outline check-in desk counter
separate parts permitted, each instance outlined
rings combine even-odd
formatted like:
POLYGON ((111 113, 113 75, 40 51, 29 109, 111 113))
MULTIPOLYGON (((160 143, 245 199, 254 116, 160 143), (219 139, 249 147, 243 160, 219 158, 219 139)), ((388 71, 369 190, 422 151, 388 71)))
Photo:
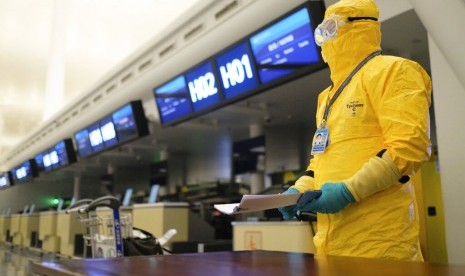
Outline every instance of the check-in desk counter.
MULTIPOLYGON (((96 214, 99 220, 98 233, 104 235, 113 235, 113 231, 114 227, 113 225, 114 221, 114 217, 113 210, 108 207, 98 207, 96 210, 96 214)), ((132 229, 132 207, 119 207, 119 213, 121 226, 122 236, 125 237, 132 235, 128 232, 132 229)))
POLYGON ((24 214, 20 215, 20 230, 22 237, 22 244, 20 244, 24 247, 35 247, 37 246, 39 226, 39 216, 38 212, 33 214, 24 214), (34 234, 35 236, 32 235, 34 234))
POLYGON ((77 236, 83 237, 82 236, 86 231, 85 224, 81 223, 76 214, 68 214, 64 211, 57 212, 56 223, 56 233, 60 240, 59 246, 59 250, 60 254, 70 257, 74 256, 77 252, 81 252, 78 254, 82 254, 83 248, 83 244, 76 244, 77 236))
POLYGON ((12 232, 10 230, 11 224, 11 216, 9 215, 1 215, 0 218, 0 242, 7 242, 8 234, 12 232))
POLYGON ((177 234, 173 236, 171 240, 164 246, 170 248, 171 248, 171 243, 175 241, 188 241, 188 217, 189 207, 188 203, 182 202, 168 202, 164 203, 142 204, 133 204, 133 226, 147 231, 151 233, 156 237, 159 238, 165 234, 170 229, 177 229, 177 234))
POLYGON ((39 212, 39 238, 42 242, 42 250, 46 252, 54 253, 59 252, 60 246, 60 239, 57 234, 57 211, 48 211, 44 212, 39 212))
POLYGON ((22 244, 23 238, 21 232, 21 214, 13 214, 11 215, 10 234, 12 238, 12 244, 14 245, 21 246, 22 244))
POLYGON ((313 242, 313 233, 309 223, 308 222, 288 221, 278 221, 274 222, 232 222, 233 228, 233 251, 246 250, 260 250, 281 251, 292 252, 315 253, 315 248, 313 242))

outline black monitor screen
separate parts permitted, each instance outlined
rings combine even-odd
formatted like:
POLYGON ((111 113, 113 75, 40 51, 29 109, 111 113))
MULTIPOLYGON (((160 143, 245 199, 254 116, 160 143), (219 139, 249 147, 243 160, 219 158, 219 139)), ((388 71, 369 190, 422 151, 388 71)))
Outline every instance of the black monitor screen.
POLYGON ((263 164, 259 162, 264 162, 265 154, 265 136, 261 136, 249 139, 233 143, 233 168, 234 174, 240 174, 258 171, 263 164))
POLYGON ((30 180, 34 177, 37 176, 37 173, 35 165, 35 160, 29 160, 18 166, 12 169, 12 176, 15 183, 24 182, 30 180))
POLYGON ((76 157, 74 149, 72 143, 71 139, 65 139, 58 143, 50 149, 36 155, 35 159, 39 172, 44 170, 48 171, 62 167, 70 164, 76 161, 76 157))
POLYGON ((44 171, 45 169, 45 167, 43 161, 44 153, 40 153, 36 155, 35 158, 34 157, 36 163, 38 167, 38 171, 41 172, 39 171, 44 171))
POLYGON ((100 129, 102 137, 105 147, 110 147, 114 145, 118 142, 117 139, 115 127, 111 116, 108 116, 100 121, 100 129))
POLYGON ((112 116, 113 121, 116 132, 117 133, 118 141, 122 142, 138 137, 138 132, 131 104, 128 104, 113 113, 112 116))
POLYGON ((62 142, 60 142, 54 147, 54 151, 56 152, 58 161, 56 167, 59 167, 67 165, 70 163, 65 143, 63 140, 62 142))
POLYGON ((8 172, 0 174, 0 189, 8 187, 12 185, 10 177, 8 172))
POLYGON ((83 129, 75 134, 74 138, 76 143, 77 151, 80 157, 84 157, 90 155, 92 152, 92 148, 90 143, 87 129, 83 129))
POLYGON ((297 68, 320 62, 319 52, 313 38, 313 32, 308 9, 302 8, 250 37, 251 47, 259 68, 259 74, 262 84, 292 73, 297 68))
POLYGON ((160 116, 161 122, 164 124, 174 121, 191 113, 192 111, 187 88, 184 76, 182 75, 174 79, 159 87, 154 89, 155 98, 160 116))
POLYGON ((150 175, 150 184, 166 185, 167 184, 168 172, 168 162, 166 161, 159 161, 161 162, 151 163, 149 167, 150 175))

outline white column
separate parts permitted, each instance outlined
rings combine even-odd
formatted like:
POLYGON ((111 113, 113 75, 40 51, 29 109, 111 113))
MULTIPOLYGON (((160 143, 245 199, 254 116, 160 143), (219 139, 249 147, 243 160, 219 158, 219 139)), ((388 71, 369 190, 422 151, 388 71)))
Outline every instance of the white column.
POLYGON ((80 187, 81 177, 80 175, 76 175, 74 178, 73 191, 73 197, 75 201, 79 200, 80 198, 80 187))
POLYGON ((46 79, 45 96, 43 114, 43 120, 46 120, 54 114, 63 106, 64 90, 64 82, 65 76, 64 72, 65 68, 65 56, 66 14, 66 1, 58 0, 54 0, 53 3, 54 6, 53 11, 52 33, 51 38, 49 60, 47 71, 46 79))
MULTIPOLYGON (((439 47, 431 37, 429 37, 429 48, 432 72, 434 105, 438 145, 439 163, 442 187, 445 221, 446 241, 449 264, 465 264, 465 203, 463 199, 465 195, 465 170, 463 169, 464 163, 465 149, 464 145, 465 137, 465 129, 463 126, 463 112, 465 105, 465 90, 456 76, 452 67, 439 47)), ((463 55, 458 55, 455 59, 460 60, 464 63, 463 55)))
MULTIPOLYGON (((265 178, 264 171, 258 171, 251 173, 250 186, 251 190, 250 193, 252 194, 256 194, 260 192, 264 189, 265 182, 265 178)), ((263 125, 259 124, 249 125, 249 134, 250 138, 258 137, 259 136, 263 135, 264 131, 263 129, 263 125)))
POLYGON ((465 1, 461 0, 450 0, 446 1, 430 0, 410 0, 413 7, 431 37, 437 45, 440 51, 451 68, 451 73, 461 84, 462 88, 465 87, 465 59, 463 58, 464 40, 465 12, 465 1))
MULTIPOLYGON (((175 193, 176 191, 176 184, 170 185, 170 183, 165 184, 167 185, 160 186, 159 193, 159 195, 166 195, 169 193, 175 193)), ((165 148, 161 150, 160 149, 159 156, 160 161, 164 161, 168 160, 169 156, 169 152, 168 149, 165 148)), ((169 175, 169 170, 168 173, 169 175)))

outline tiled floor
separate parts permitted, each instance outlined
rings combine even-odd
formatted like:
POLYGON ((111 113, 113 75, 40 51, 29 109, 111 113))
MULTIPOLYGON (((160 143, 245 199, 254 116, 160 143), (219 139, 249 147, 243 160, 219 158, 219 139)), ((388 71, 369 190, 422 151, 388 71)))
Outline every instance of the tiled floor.
POLYGON ((40 254, 34 252, 29 250, 17 248, 11 248, 8 246, 0 245, 0 276, 16 276, 31 275, 30 270, 30 262, 32 261, 49 260, 49 257, 45 256, 40 256, 40 254))

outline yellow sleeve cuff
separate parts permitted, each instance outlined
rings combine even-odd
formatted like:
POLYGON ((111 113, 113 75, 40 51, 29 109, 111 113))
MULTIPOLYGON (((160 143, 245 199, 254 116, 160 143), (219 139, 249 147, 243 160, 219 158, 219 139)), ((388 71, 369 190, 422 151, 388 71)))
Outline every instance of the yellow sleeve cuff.
POLYGON ((314 190, 314 182, 315 182, 313 177, 305 175, 304 175, 300 177, 291 188, 293 188, 297 190, 301 193, 305 192, 307 190, 314 190))
POLYGON ((357 173, 350 178, 344 181, 349 191, 350 191, 357 202, 371 195, 395 185, 401 177, 401 174, 386 151, 381 157, 373 157, 367 161, 357 173))

